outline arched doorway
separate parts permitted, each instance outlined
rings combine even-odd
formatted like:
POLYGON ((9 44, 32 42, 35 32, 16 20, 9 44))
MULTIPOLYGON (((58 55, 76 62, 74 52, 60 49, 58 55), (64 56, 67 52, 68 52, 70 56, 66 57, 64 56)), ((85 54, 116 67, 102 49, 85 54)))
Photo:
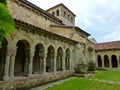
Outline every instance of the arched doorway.
POLYGON ((117 59, 115 55, 112 55, 112 62, 111 60, 112 66, 113 68, 117 68, 118 67, 118 63, 117 59))
POLYGON ((28 64, 30 56, 30 47, 29 43, 25 40, 20 40, 19 42, 18 40, 17 47, 17 51, 15 59, 15 67, 14 74, 17 75, 26 75, 28 72, 28 64))
POLYGON ((108 56, 106 54, 104 57, 104 65, 107 69, 109 67, 109 63, 108 56))
POLYGON ((53 46, 49 46, 48 49, 48 51, 46 61, 46 72, 53 72, 54 59, 54 50, 53 46))
POLYGON ((57 55, 56 64, 57 66, 56 67, 57 71, 62 71, 62 61, 63 51, 61 47, 59 47, 57 51, 57 55))
POLYGON ((98 55, 98 67, 102 67, 102 62, 101 57, 102 56, 98 55))
POLYGON ((7 47, 8 43, 6 39, 4 37, 2 44, 2 48, 0 48, 0 77, 4 76, 3 75, 4 67, 6 56, 7 47))
POLYGON ((66 53, 65 62, 65 70, 69 70, 70 68, 70 50, 68 49, 66 49, 66 53))
POLYGON ((42 44, 38 44, 37 46, 36 44, 35 51, 33 59, 33 73, 42 73, 43 71, 43 64, 44 52, 44 48, 42 44))

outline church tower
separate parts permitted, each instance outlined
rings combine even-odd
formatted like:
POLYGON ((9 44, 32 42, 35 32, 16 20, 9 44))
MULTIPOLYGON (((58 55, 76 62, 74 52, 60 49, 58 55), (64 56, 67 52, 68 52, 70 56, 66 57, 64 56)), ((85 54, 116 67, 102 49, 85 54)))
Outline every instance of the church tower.
POLYGON ((63 3, 59 4, 47 10, 46 11, 59 19, 63 21, 64 24, 70 26, 74 26, 75 24, 75 19, 76 15, 63 4, 61 4, 63 3))

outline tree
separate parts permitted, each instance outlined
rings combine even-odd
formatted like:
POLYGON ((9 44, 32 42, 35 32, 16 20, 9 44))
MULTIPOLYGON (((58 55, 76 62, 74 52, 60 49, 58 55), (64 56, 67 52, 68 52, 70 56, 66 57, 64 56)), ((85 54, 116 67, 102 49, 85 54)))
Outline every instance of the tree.
MULTIPOLYGON (((15 27, 14 21, 10 13, 9 12, 8 7, 7 9, 7 4, 6 0, 0 0, 0 43, 2 43, 4 36, 6 38, 10 38, 10 34, 11 36, 14 31, 15 27)), ((0 46, 1 48, 1 44, 0 46)))

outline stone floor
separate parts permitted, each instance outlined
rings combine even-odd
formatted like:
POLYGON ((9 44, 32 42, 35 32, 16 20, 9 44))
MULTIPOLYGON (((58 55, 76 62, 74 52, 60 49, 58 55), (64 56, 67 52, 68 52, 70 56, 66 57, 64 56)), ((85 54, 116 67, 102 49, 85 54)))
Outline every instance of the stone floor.
POLYGON ((71 77, 66 79, 61 80, 48 84, 42 85, 42 86, 30 89, 31 90, 43 90, 47 88, 51 87, 55 85, 60 85, 58 84, 64 83, 64 82, 74 78, 76 77, 71 77))

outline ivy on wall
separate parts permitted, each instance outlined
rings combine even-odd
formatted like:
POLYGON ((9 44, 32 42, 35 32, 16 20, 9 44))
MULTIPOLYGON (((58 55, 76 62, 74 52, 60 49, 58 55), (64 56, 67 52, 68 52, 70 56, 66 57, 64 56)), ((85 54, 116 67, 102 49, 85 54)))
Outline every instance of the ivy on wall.
MULTIPOLYGON (((2 43, 3 39, 4 38, 8 38, 6 39, 10 38, 10 35, 12 35, 14 31, 15 28, 14 21, 10 13, 9 12, 8 7, 7 9, 7 4, 6 0, 0 0, 0 43, 2 43)), ((0 46, 1 48, 1 44, 0 46)))

